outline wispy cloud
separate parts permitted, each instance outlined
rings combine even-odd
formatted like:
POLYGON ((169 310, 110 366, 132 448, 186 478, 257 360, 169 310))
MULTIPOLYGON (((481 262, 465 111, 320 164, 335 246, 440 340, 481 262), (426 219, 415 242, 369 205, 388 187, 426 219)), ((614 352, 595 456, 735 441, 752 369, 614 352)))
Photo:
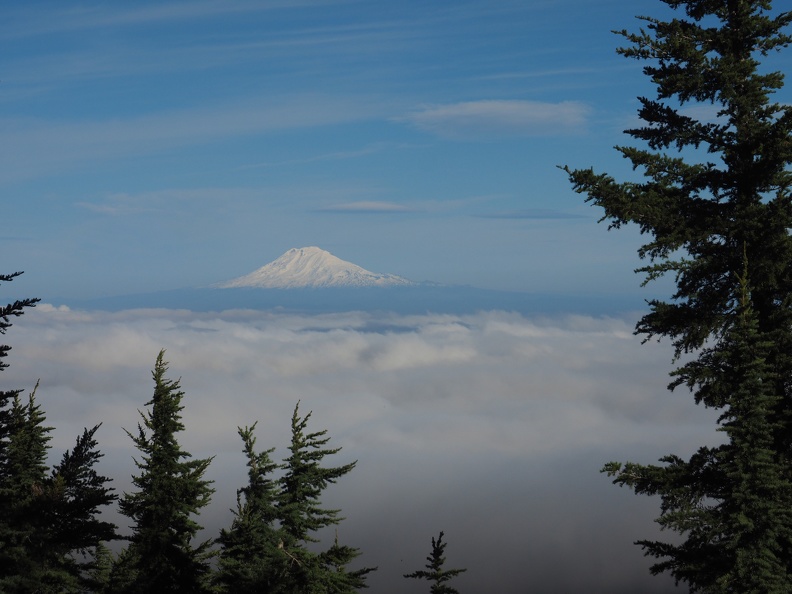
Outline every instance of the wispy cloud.
POLYGON ((433 106, 429 106, 400 118, 421 129, 443 137, 466 140, 497 137, 563 135, 581 132, 585 127, 589 110, 583 103, 572 101, 553 103, 522 100, 483 100, 433 106))
POLYGON ((261 134, 281 130, 316 127, 363 120, 383 116, 384 107, 375 98, 324 96, 312 94, 276 99, 266 98, 208 108, 198 108, 156 113, 124 119, 58 122, 26 119, 0 121, 0 127, 5 141, 0 149, 0 179, 16 179, 60 169, 77 163, 135 154, 147 154, 193 144, 201 144, 224 138, 261 134))
POLYGON ((398 213, 415 212, 415 209, 409 207, 403 204, 384 201, 357 201, 338 204, 316 209, 316 212, 335 213, 379 214, 398 213))
POLYGON ((277 167, 288 165, 299 165, 327 161, 331 161, 351 159, 375 154, 391 148, 409 148, 414 145, 397 144, 393 143, 378 142, 372 143, 360 149, 343 151, 337 151, 315 155, 303 158, 252 164, 239 166, 238 170, 277 167))
POLYGON ((230 3, 207 0, 199 0, 191 2, 176 2, 133 5, 125 5, 124 9, 116 10, 116 5, 108 5, 98 4, 89 8, 83 6, 58 10, 34 11, 18 9, 10 13, 17 26, 7 28, 1 36, 5 38, 15 38, 59 32, 112 27, 148 25, 162 23, 182 22, 186 20, 209 18, 223 15, 309 7, 331 6, 337 4, 347 4, 355 0, 279 0, 241 1, 230 3))
POLYGON ((76 207, 90 211, 99 214, 113 216, 126 216, 148 212, 156 212, 156 208, 127 194, 114 194, 101 201, 90 202, 88 201, 79 201, 75 203, 76 207))
POLYGON ((474 214, 473 216, 478 218, 499 219, 519 219, 542 220, 565 219, 574 219, 589 218, 582 215, 560 211, 545 209, 522 209, 524 210, 505 211, 481 214, 474 214))
POLYGON ((476 77, 480 80, 493 80, 516 79, 539 78, 560 76, 561 77, 566 77, 601 73, 601 68, 588 67, 590 68, 569 67, 550 70, 526 70, 503 72, 476 77))

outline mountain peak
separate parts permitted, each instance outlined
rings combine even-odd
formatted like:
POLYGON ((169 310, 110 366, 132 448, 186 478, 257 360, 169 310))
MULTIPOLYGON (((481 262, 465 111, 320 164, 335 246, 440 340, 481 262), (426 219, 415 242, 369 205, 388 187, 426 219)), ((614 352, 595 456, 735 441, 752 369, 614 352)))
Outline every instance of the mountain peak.
POLYGON ((314 246, 290 249, 274 261, 246 275, 215 285, 219 288, 257 287, 262 288, 308 288, 333 287, 378 287, 415 285, 416 283, 395 275, 370 272, 357 265, 340 259, 326 251, 314 246))

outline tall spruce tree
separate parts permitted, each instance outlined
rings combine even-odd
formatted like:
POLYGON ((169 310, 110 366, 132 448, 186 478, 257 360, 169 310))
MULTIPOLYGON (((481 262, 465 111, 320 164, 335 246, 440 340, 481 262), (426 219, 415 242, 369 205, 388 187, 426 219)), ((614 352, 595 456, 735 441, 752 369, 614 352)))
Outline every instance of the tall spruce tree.
MULTIPOLYGON (((46 417, 35 396, 38 383, 25 402, 20 396, 21 390, 0 392, 0 535, 0 592, 83 592, 90 584, 88 574, 93 566, 95 554, 103 542, 117 538, 114 524, 97 519, 101 509, 118 499, 107 485, 110 479, 98 474, 94 467, 101 457, 94 438, 98 425, 78 438, 74 449, 66 452, 60 463, 49 471, 46 463, 49 447, 51 428, 45 425, 46 417)), ((34 306, 38 299, 18 300, 0 309, 0 333, 4 333, 11 325, 9 317, 21 315, 26 307, 34 306)), ((5 357, 10 347, 3 345, 0 349, 0 357, 5 357)), ((0 276, 0 281, 9 281, 20 274, 0 276)), ((7 366, 0 361, 0 369, 7 366)))
POLYGON ((40 406, 35 401, 35 388, 25 403, 18 392, 14 394, 3 423, 4 442, 0 470, 0 502, 2 506, 2 526, 0 530, 0 591, 9 592, 36 591, 47 578, 41 559, 46 555, 49 537, 46 523, 39 513, 43 511, 42 501, 45 497, 46 461, 51 428, 44 425, 45 418, 40 406))
POLYGON ((445 559, 444 553, 447 543, 441 542, 445 533, 441 531, 437 539, 431 537, 432 549, 431 553, 427 558, 426 570, 418 570, 408 574, 404 574, 404 578, 423 579, 431 582, 430 594, 460 594, 457 590, 446 583, 456 576, 468 570, 466 569, 444 569, 445 559))
MULTIPOLYGON (((16 441, 21 422, 19 398, 22 390, 1 390, 0 395, 0 508, 3 512, 0 516, 0 586, 7 584, 2 589, 10 589, 7 585, 9 581, 18 579, 27 561, 25 551, 22 544, 29 529, 18 524, 22 518, 19 499, 27 499, 30 486, 17 474, 18 462, 13 459, 16 454, 12 441, 16 441)), ((23 315, 26 308, 35 306, 39 299, 30 299, 18 300, 0 307, 0 335, 4 335, 12 325, 11 318, 23 315)), ((9 365, 4 361, 12 347, 6 344, 0 344, 0 372, 9 365)), ((0 282, 10 282, 22 273, 0 274, 0 282)), ((43 470, 39 467, 40 473, 35 478, 39 481, 43 479, 43 470)), ((40 465, 43 461, 36 461, 40 465)))
POLYGON ((239 428, 239 434, 242 439, 248 467, 248 484, 237 491, 237 506, 230 529, 223 529, 217 541, 220 546, 218 567, 213 580, 221 591, 236 594, 249 594, 274 591, 277 584, 283 579, 284 555, 278 544, 282 542, 278 528, 276 502, 279 484, 271 475, 280 466, 271 460, 270 455, 274 448, 259 452, 255 451, 255 424, 251 427, 239 428))
POLYGON ((291 594, 342 594, 353 593, 366 586, 366 575, 376 569, 371 567, 347 572, 346 566, 360 555, 359 549, 339 544, 337 536, 332 546, 318 554, 308 545, 318 542, 315 533, 321 529, 339 524, 342 519, 339 515, 340 510, 322 508, 320 497, 329 484, 335 483, 337 479, 349 473, 355 467, 356 462, 336 467, 322 467, 321 463, 325 457, 337 454, 341 448, 328 449, 324 447, 331 438, 325 437, 327 430, 310 433, 305 432, 312 413, 299 417, 299 402, 294 410, 291 422, 292 437, 289 449, 290 455, 284 459, 283 469, 277 501, 281 541, 277 544, 282 553, 281 561, 284 566, 280 573, 284 576, 275 591, 291 594))
POLYGON ((722 446, 701 448, 687 460, 670 454, 657 465, 609 463, 604 469, 616 483, 662 499, 660 524, 683 535, 680 543, 640 541, 647 554, 658 559, 651 571, 668 573, 695 592, 792 592, 792 323, 792 172, 792 107, 771 101, 771 95, 783 86, 783 74, 762 69, 761 59, 791 43, 785 30, 792 21, 792 13, 774 14, 770 0, 661 0, 685 15, 665 21, 643 16, 644 27, 636 33, 619 31, 631 45, 618 51, 621 55, 650 62, 643 70, 657 88, 656 98, 639 97, 644 125, 626 132, 644 145, 616 148, 646 179, 642 182, 617 182, 610 175, 566 168, 575 190, 588 195, 587 200, 603 208, 612 229, 631 222, 652 239, 638 250, 649 263, 640 269, 649 282, 669 273, 676 278, 676 290, 669 300, 650 300, 650 311, 637 323, 637 332, 647 337, 670 337, 678 356, 686 354, 688 361, 674 369, 670 389, 684 385, 693 392, 696 403, 720 410, 719 427, 727 440, 722 446), (697 119, 690 105, 712 106, 710 118, 697 119))
POLYGON ((103 562, 102 555, 105 543, 119 538, 114 524, 99 518, 102 509, 119 499, 113 489, 107 486, 112 479, 99 474, 94 467, 103 456, 98 449, 98 444, 94 436, 101 425, 96 425, 91 430, 87 429, 77 438, 74 448, 64 453, 60 462, 53 467, 45 484, 45 492, 41 502, 43 509, 38 513, 45 523, 49 533, 45 559, 49 557, 51 566, 76 579, 80 590, 91 589, 94 582, 92 575, 103 562))
POLYGON ((141 412, 142 421, 135 436, 128 432, 142 457, 134 462, 141 473, 132 478, 138 492, 124 494, 120 502, 120 512, 133 520, 133 532, 127 552, 120 557, 112 581, 117 591, 148 593, 152 592, 191 593, 204 591, 208 588, 210 539, 193 546, 192 541, 201 527, 194 518, 210 501, 213 490, 211 482, 202 478, 212 459, 193 459, 178 443, 177 434, 185 429, 179 413, 183 410, 180 383, 166 378, 168 365, 161 350, 152 373, 155 385, 153 398, 145 404, 152 407, 147 413, 141 412))

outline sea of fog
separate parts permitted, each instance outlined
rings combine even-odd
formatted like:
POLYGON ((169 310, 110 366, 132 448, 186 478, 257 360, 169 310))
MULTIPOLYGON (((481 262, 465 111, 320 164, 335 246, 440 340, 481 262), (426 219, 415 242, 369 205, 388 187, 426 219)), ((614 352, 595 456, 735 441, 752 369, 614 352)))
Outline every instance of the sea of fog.
MULTIPOLYGON (((453 583, 462 592, 655 593, 676 591, 670 579, 648 575, 650 562, 632 542, 658 534, 653 522, 659 503, 614 486, 599 470, 609 459, 651 462, 670 452, 686 456, 703 443, 717 442, 713 414, 695 406, 686 390, 666 391, 672 355, 668 343, 642 343, 633 333, 636 315, 523 314, 501 310, 437 314, 370 312, 320 313, 235 309, 218 312, 167 308, 103 311, 42 304, 15 321, 5 340, 13 347, 2 375, 4 388, 31 388, 39 378, 38 399, 52 428, 52 458, 58 458, 85 426, 103 423, 97 435, 104 457, 100 466, 119 492, 131 489, 134 449, 124 429, 134 431, 153 389, 151 370, 159 349, 165 349, 172 379, 181 378, 184 398, 182 445, 196 457, 215 457, 208 471, 217 491, 201 519, 207 538, 229 523, 236 492, 247 476, 236 427, 256 423, 259 448, 277 447, 275 458, 285 457, 292 411, 299 401, 301 412, 313 411, 310 429, 328 431, 332 444, 343 448, 331 463, 358 462, 354 471, 326 491, 327 506, 342 508, 345 519, 338 529, 339 541, 362 549, 360 564, 380 568, 370 579, 371 593, 424 593, 426 585, 400 576, 423 566, 433 536, 444 530, 448 566, 469 568, 453 583)), ((109 512, 125 533, 129 521, 109 512)))

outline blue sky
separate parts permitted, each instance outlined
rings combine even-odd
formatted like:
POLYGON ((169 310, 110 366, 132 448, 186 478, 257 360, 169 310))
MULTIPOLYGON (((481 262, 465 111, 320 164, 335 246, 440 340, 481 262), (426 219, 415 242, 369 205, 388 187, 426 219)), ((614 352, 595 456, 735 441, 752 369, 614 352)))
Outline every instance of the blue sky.
POLYGON ((294 247, 315 245, 366 268, 422 280, 516 290, 578 292, 638 291, 635 232, 608 233, 596 223, 599 213, 574 194, 557 165, 590 166, 624 174, 625 166, 610 147, 624 140, 620 132, 633 122, 637 93, 650 92, 637 64, 616 56, 614 28, 634 26, 636 13, 658 13, 659 2, 615 0, 592 4, 584 0, 471 2, 314 1, 79 3, 28 2, 5 6, 0 45, 0 129, 5 140, 0 153, 0 189, 5 197, 2 247, 8 267, 26 270, 25 285, 36 295, 90 297, 205 285, 247 273, 294 247))

